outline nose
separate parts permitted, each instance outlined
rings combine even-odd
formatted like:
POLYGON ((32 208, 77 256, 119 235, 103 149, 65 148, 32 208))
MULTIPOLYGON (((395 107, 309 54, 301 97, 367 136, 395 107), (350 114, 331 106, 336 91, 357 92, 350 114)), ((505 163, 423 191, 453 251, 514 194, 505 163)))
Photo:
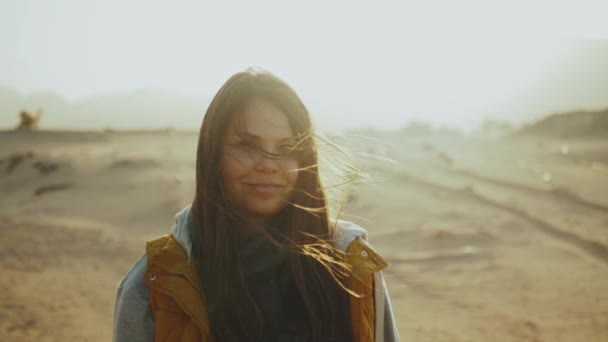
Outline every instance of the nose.
POLYGON ((277 160, 266 155, 260 155, 256 165, 256 170, 260 172, 273 173, 278 171, 279 167, 278 162, 277 160))

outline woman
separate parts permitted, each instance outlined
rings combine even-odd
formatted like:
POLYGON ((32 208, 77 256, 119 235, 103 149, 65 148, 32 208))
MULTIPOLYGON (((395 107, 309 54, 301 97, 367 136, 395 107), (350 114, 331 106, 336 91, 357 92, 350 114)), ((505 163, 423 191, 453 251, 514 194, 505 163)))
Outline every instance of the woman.
POLYGON ((196 190, 193 203, 176 214, 176 222, 170 234, 148 242, 146 253, 124 277, 117 291, 114 322, 114 341, 398 341, 389 299, 381 272, 387 263, 366 243, 366 230, 349 222, 329 220, 327 199, 319 177, 317 152, 309 113, 296 93, 282 80, 266 72, 250 69, 233 75, 217 93, 206 112, 199 135, 196 166, 196 190))

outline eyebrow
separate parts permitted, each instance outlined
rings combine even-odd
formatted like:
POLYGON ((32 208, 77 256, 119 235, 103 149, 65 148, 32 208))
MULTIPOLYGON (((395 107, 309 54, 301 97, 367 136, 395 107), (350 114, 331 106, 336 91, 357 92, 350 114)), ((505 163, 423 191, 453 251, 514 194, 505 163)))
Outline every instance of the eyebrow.
MULTIPOLYGON (((258 141, 261 139, 260 136, 259 136, 245 132, 242 133, 238 135, 246 138, 258 141)), ((284 142, 289 141, 294 139, 296 137, 287 137, 279 140, 280 142, 284 142)))

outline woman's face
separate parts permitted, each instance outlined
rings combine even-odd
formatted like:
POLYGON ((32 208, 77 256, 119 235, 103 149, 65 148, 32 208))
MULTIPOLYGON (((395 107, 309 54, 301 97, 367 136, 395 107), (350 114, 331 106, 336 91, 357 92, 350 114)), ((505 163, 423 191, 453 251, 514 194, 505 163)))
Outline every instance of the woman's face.
POLYGON ((279 213, 292 198, 292 194, 297 180, 299 164, 291 150, 294 143, 294 136, 285 113, 271 103, 262 99, 256 98, 246 106, 242 116, 237 115, 229 126, 225 135, 222 162, 222 173, 224 185, 228 193, 229 198, 239 211, 247 217, 262 218, 269 218, 279 213))

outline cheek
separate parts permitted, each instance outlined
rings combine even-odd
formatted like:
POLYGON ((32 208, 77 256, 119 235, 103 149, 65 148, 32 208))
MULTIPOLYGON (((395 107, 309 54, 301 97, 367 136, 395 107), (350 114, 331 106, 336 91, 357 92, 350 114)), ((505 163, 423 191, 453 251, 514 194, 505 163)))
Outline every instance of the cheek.
POLYGON ((225 185, 228 189, 232 189, 238 184, 238 180, 244 177, 249 173, 250 169, 247 165, 232 158, 226 156, 222 160, 222 174, 224 181, 225 185))
POLYGON ((296 184, 299 172, 298 170, 299 166, 299 165, 298 161, 289 161, 284 167, 284 169, 285 177, 289 186, 293 188, 296 184))

